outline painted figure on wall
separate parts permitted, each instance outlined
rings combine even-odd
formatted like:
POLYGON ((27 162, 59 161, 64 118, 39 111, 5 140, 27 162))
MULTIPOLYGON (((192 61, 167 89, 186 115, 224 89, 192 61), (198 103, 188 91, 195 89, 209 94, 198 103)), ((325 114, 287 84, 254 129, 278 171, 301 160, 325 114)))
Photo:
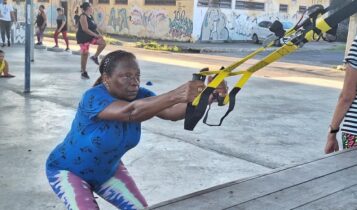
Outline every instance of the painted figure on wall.
POLYGON ((123 33, 128 33, 129 28, 127 18, 127 11, 125 8, 117 9, 113 8, 111 8, 109 17, 108 26, 111 27, 114 32, 123 33))
POLYGON ((227 22, 227 18, 225 14, 220 11, 222 10, 215 8, 209 8, 206 14, 202 25, 201 34, 200 40, 204 41, 215 40, 228 40, 229 38, 229 32, 226 26, 227 22))

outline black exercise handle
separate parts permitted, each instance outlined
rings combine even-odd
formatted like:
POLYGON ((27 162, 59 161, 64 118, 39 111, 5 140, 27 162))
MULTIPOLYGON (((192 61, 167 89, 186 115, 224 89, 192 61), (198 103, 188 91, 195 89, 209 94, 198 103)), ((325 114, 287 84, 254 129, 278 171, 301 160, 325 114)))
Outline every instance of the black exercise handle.
POLYGON ((224 96, 220 96, 218 93, 217 96, 218 94, 217 98, 218 106, 224 106, 225 104, 224 103, 225 97, 224 96))
POLYGON ((184 129, 192 131, 200 120, 201 120, 204 115, 209 104, 209 98, 214 91, 216 89, 211 87, 206 87, 206 88, 201 94, 200 100, 197 106, 196 107, 191 105, 191 103, 187 105, 185 120, 184 125, 184 129))
POLYGON ((337 25, 344 20, 348 18, 357 12, 357 0, 353 0, 353 1, 337 11, 325 19, 326 23, 332 28, 337 25))
MULTIPOLYGON (((184 128, 187 130, 193 130, 196 125, 201 118, 197 118, 199 117, 196 110, 197 110, 197 107, 193 106, 192 103, 188 103, 187 105, 185 117, 184 128)), ((206 78, 206 76, 194 73, 193 76, 192 81, 196 81, 200 80, 200 81, 204 82, 206 78)), ((201 72, 203 71, 207 71, 210 69, 206 68, 204 69, 202 69, 201 72)), ((202 99, 201 97, 201 99, 200 102, 202 99)), ((205 110, 204 111, 205 113, 205 110)))

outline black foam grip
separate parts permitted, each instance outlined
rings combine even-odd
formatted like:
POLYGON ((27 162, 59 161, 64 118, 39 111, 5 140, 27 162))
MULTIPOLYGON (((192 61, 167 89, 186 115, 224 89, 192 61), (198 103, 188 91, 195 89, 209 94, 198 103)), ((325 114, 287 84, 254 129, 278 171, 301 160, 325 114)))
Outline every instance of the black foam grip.
POLYGON ((353 1, 342 8, 325 19, 326 23, 331 27, 333 27, 339 24, 339 23, 353 15, 353 14, 357 12, 357 0, 353 0, 353 1))
POLYGON ((224 106, 224 103, 225 97, 221 96, 218 95, 217 98, 218 106, 224 106))
POLYGON ((186 130, 190 130, 192 131, 200 120, 201 120, 205 113, 209 102, 209 97, 213 92, 216 89, 209 87, 208 87, 201 93, 201 97, 199 102, 197 106, 196 107, 191 104, 193 103, 189 103, 187 106, 185 120, 184 125, 184 129, 186 130))

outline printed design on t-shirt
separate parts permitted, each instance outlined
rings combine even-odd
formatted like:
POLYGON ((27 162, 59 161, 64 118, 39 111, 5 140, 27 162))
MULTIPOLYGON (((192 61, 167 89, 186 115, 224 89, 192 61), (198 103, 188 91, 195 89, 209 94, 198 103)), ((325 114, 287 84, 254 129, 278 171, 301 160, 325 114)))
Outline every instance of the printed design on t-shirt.
POLYGON ((93 108, 93 104, 95 96, 93 95, 92 94, 89 98, 88 102, 88 106, 91 110, 93 108))
POLYGON ((60 157, 63 159, 66 159, 66 148, 64 144, 59 150, 59 151, 61 155, 60 157))
POLYGON ((98 148, 100 148, 102 144, 102 139, 98 136, 96 137, 94 137, 91 141, 94 146, 98 148))
POLYGON ((82 153, 92 153, 92 149, 88 146, 84 146, 86 147, 81 147, 80 150, 82 153))
POLYGON ((90 168, 86 168, 86 169, 81 170, 78 172, 82 175, 86 175, 95 173, 94 172, 94 170, 90 168))
MULTIPOLYGON (((120 127, 118 123, 117 122, 114 126, 115 129, 120 130, 120 127)), ((119 134, 120 136, 120 133, 119 134)))
POLYGON ((71 135, 69 142, 70 145, 73 146, 77 143, 77 140, 72 136, 71 135))
POLYGON ((119 148, 113 148, 115 149, 111 149, 103 152, 104 155, 109 155, 115 153, 117 153, 119 150, 119 148))
POLYGON ((108 123, 104 123, 103 125, 99 127, 99 129, 101 132, 105 132, 109 130, 110 128, 109 124, 108 123))
POLYGON ((85 125, 83 125, 80 121, 77 125, 77 129, 78 133, 79 133, 84 136, 85 134, 85 125))
POLYGON ((100 165, 101 161, 102 160, 98 157, 96 156, 93 158, 95 163, 97 166, 100 165))
POLYGON ((73 160, 73 164, 75 165, 79 165, 83 163, 83 159, 79 156, 78 156, 73 160))

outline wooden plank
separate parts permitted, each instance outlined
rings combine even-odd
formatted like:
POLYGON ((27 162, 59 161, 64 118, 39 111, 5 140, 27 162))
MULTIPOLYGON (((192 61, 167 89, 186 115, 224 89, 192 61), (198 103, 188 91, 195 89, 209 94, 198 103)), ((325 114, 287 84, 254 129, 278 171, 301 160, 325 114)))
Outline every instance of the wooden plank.
POLYGON ((207 210, 212 209, 224 209, 274 192, 314 179, 324 176, 324 175, 356 165, 357 149, 348 150, 313 161, 303 164, 274 171, 270 173, 241 181, 232 182, 208 189, 194 193, 175 199, 161 203, 151 207, 150 209, 172 210, 187 209, 203 209, 207 210))
POLYGON ((295 208, 295 210, 312 210, 310 209, 319 210, 356 210, 357 208, 357 185, 354 185, 349 188, 340 191, 319 199, 306 204, 299 207, 295 208))
POLYGON ((357 166, 356 166, 341 170, 313 180, 303 183, 297 185, 253 200, 240 204, 231 207, 226 210, 254 210, 258 209, 271 210, 279 210, 292 209, 313 201, 334 193, 338 192, 345 189, 357 184, 357 179, 355 178, 357 173, 357 166))

